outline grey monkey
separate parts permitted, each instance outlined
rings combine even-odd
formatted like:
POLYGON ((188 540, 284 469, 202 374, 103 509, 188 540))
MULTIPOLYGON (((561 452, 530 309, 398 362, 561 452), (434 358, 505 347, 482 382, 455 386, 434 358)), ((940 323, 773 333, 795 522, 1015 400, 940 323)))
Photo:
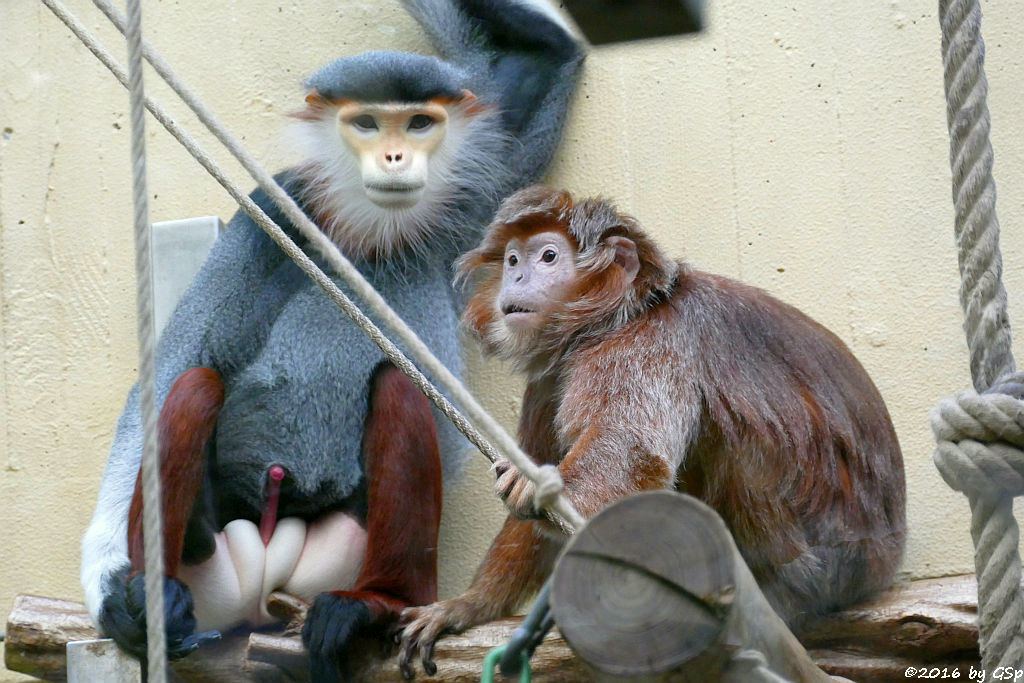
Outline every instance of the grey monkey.
MULTIPOLYGON (((245 214, 238 212, 221 235, 166 327, 156 353, 164 493, 167 631, 170 656, 183 656, 199 645, 206 630, 258 626, 270 619, 264 606, 268 591, 279 587, 313 602, 303 633, 315 681, 346 676, 346 648, 354 635, 388 626, 405 607, 436 601, 436 546, 443 478, 450 481, 468 450, 460 435, 245 214)), ((461 302, 450 286, 454 257, 477 242, 502 198, 539 178, 553 155, 585 53, 550 6, 525 0, 405 0, 404 5, 428 33, 443 59, 396 52, 372 52, 331 62, 309 77, 307 103, 290 132, 306 161, 276 177, 449 368, 461 374, 457 332, 461 302)), ((81 578, 89 611, 102 632, 139 657, 145 653, 139 465, 142 438, 136 385, 118 422, 93 519, 84 537, 81 578)), ((261 190, 252 198, 305 248, 309 246, 261 190)))

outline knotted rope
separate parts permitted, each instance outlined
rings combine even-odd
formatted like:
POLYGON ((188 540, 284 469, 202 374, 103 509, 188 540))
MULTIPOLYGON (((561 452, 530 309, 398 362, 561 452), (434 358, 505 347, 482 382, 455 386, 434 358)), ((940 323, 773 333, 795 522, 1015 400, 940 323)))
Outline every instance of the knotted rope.
POLYGON ((1012 515, 1013 498, 1024 494, 1024 404, 1024 373, 1015 373, 981 395, 971 390, 943 400, 932 412, 932 426, 937 442, 935 463, 947 484, 968 496, 972 512, 972 535, 975 546, 975 563, 978 582, 979 628, 983 668, 990 671, 999 666, 1018 667, 1024 660, 1024 635, 1020 632, 1024 619, 1024 596, 1020 591, 1021 565, 1018 549, 1018 527, 1012 515))
POLYGON ((999 226, 995 211, 996 188, 991 174, 993 155, 989 139, 990 121, 986 100, 987 82, 984 72, 984 45, 980 34, 981 12, 977 0, 939 0, 955 218, 955 230, 961 279, 960 298, 965 316, 964 325, 975 392, 966 392, 944 401, 932 412, 932 425, 938 444, 934 461, 948 485, 967 494, 972 512, 971 530, 975 548, 975 566, 978 583, 979 635, 983 668, 990 671, 999 666, 1024 666, 1024 601, 1020 592, 1021 564, 1018 549, 1018 527, 1012 515, 1013 497, 1024 494, 1024 425, 1020 398, 1024 375, 1015 374, 1005 290, 1001 282, 1002 262, 998 244, 999 226))

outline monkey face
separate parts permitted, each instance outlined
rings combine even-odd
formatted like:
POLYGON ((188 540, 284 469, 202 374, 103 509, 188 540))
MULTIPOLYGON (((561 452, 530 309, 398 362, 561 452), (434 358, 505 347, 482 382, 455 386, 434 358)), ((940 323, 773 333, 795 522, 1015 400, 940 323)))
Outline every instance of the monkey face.
POLYGON ((566 302, 576 280, 575 249, 562 232, 546 231, 523 238, 516 237, 509 241, 505 250, 501 289, 497 298, 497 306, 508 328, 515 332, 539 330, 566 302))
POLYGON ((441 103, 433 101, 417 104, 366 104, 349 101, 339 105, 337 116, 338 130, 342 138, 357 158, 366 195, 374 204, 387 209, 407 209, 416 205, 421 199, 427 184, 430 159, 445 139, 449 112, 441 103))

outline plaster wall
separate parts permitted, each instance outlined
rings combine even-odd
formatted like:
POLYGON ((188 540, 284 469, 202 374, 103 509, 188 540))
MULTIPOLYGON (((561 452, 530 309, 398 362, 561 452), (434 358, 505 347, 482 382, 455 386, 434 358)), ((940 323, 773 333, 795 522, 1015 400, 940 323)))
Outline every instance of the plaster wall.
MULTIPOLYGON (((867 367, 890 407, 902 443, 908 476, 910 534, 903 571, 908 578, 973 571, 966 500, 946 487, 933 467, 928 412, 940 397, 970 386, 958 300, 938 20, 933 0, 855 2, 711 0, 704 34, 594 49, 550 181, 582 195, 602 193, 639 218, 671 252, 703 268, 745 279, 804 309, 839 334, 867 367)), ((0 3, 0 416, 0 615, 6 615, 17 592, 81 599, 78 581, 79 541, 90 517, 116 417, 136 372, 127 95, 85 48, 39 3, 19 0, 0 3)), ((275 170, 294 160, 276 140, 288 114, 302 104, 302 78, 328 60, 369 49, 429 50, 416 27, 391 0, 222 0, 150 0, 144 3, 144 31, 154 45, 267 166, 275 170)), ((1024 302, 1024 109, 1021 98, 1024 62, 1020 3, 992 0, 983 2, 1006 286, 1015 323, 1024 302)), ((445 597, 461 592, 503 516, 482 457, 475 460, 461 488, 446 491, 441 590, 445 597)), ((234 212, 231 200, 151 118, 147 124, 151 220, 234 212)), ((507 426, 514 427, 522 384, 500 367, 473 359, 472 387, 507 426)), ((87 0, 66 2, 117 55, 125 53, 119 37, 87 0)), ((146 85, 189 129, 198 125, 151 72, 146 85)), ((198 136, 230 169, 237 169, 206 135, 198 136)))

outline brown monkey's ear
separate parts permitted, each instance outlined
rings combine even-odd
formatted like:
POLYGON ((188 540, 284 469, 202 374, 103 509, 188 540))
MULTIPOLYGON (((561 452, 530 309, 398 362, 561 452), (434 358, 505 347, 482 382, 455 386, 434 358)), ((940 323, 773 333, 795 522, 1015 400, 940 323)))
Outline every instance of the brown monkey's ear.
POLYGON ((606 238, 607 245, 615 250, 613 260, 615 264, 623 268, 630 282, 634 280, 639 271, 639 261, 636 245, 634 241, 626 237, 617 235, 613 235, 606 238))

